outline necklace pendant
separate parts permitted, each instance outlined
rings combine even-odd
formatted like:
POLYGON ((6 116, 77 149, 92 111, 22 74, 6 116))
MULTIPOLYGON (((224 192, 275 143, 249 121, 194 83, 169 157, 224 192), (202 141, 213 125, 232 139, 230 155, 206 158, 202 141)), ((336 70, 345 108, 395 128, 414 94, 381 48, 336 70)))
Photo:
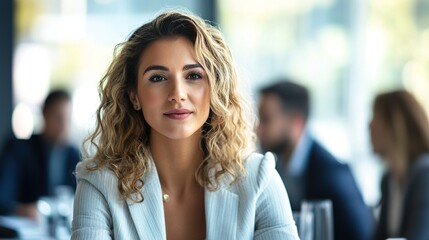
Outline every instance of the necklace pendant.
POLYGON ((169 198, 169 195, 168 194, 164 194, 162 195, 163 201, 164 202, 168 202, 169 198))

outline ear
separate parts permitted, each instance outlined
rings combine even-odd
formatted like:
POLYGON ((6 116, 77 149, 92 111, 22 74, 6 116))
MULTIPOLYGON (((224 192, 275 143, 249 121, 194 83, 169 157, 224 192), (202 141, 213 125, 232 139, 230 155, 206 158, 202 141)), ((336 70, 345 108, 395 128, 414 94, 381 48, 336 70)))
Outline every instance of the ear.
POLYGON ((137 95, 135 91, 130 91, 129 93, 129 97, 134 109, 136 110, 140 110, 141 108, 139 100, 137 95))

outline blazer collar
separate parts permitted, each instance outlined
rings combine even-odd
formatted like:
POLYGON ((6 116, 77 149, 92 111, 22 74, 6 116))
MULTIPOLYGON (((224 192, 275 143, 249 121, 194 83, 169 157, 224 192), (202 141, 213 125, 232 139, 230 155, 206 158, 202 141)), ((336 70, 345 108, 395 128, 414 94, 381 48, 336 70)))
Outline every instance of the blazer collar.
MULTIPOLYGON (((144 201, 140 203, 132 203, 132 201, 127 200, 129 211, 140 239, 166 239, 166 231, 161 187, 157 172, 153 161, 149 170, 145 177, 144 184, 142 191, 144 197, 144 201)), ((222 185, 220 189, 216 191, 205 191, 205 207, 206 229, 206 239, 236 239, 239 196, 222 185)))
POLYGON ((166 239, 165 223, 161 187, 155 166, 152 161, 152 163, 148 172, 144 178, 144 183, 142 191, 144 197, 144 201, 139 203, 133 203, 128 198, 127 201, 128 205, 131 216, 140 239, 166 239))

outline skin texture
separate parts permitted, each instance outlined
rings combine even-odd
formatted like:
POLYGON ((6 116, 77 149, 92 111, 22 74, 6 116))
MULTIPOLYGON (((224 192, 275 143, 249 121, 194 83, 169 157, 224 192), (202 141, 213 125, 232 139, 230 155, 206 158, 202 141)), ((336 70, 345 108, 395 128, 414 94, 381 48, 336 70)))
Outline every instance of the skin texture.
POLYGON ((143 54, 139 65, 138 76, 137 97, 139 106, 143 108, 143 114, 145 119, 154 131, 153 134, 159 134, 171 139, 181 139, 189 137, 199 130, 208 117, 209 111, 209 89, 208 80, 204 70, 200 67, 194 67, 197 63, 194 57, 192 43, 181 37, 180 38, 164 39, 152 43, 143 54), (180 108, 192 111, 191 115, 183 121, 173 120, 167 117, 165 113, 171 110, 180 108), (164 67, 169 70, 149 70, 150 67, 159 66, 164 67), (185 71, 185 67, 193 67, 185 71))
POLYGON ((203 153, 200 145, 201 137, 201 129, 208 117, 210 109, 210 89, 207 75, 202 67, 197 63, 192 44, 189 40, 183 37, 161 39, 151 43, 141 56, 138 71, 138 82, 136 92, 129 95, 134 106, 141 109, 144 118, 151 128, 150 147, 156 165, 162 188, 164 193, 168 193, 170 197, 168 202, 164 203, 164 211, 167 235, 168 239, 205 239, 204 189, 197 182, 194 174, 203 158, 203 153), (178 109, 186 110, 187 114, 167 114, 178 109))
POLYGON ((283 159, 289 159, 294 147, 298 143, 300 136, 303 131, 305 124, 303 117, 296 113, 287 112, 282 109, 281 103, 277 96, 270 94, 262 94, 259 105, 259 114, 260 122, 257 129, 257 133, 260 144, 263 151, 272 151, 283 156, 283 159))
POLYGON ((45 139, 52 143, 61 143, 65 142, 69 133, 71 116, 71 105, 70 101, 66 100, 62 100, 54 103, 47 109, 45 110, 44 114, 44 119, 45 125, 43 135, 45 139))
POLYGON ((380 155, 387 164, 388 167, 393 174, 394 177, 403 188, 405 182, 407 167, 407 163, 405 153, 399 144, 396 143, 394 139, 395 139, 391 129, 388 126, 385 119, 383 119, 380 113, 374 108, 372 119, 370 123, 370 133, 373 150, 376 154, 380 155))
POLYGON ((376 153, 382 155, 386 155, 389 150, 389 140, 392 136, 388 138, 384 135, 389 134, 388 128, 387 130, 386 125, 381 117, 378 113, 378 112, 374 110, 373 117, 370 123, 370 133, 373 150, 376 153))

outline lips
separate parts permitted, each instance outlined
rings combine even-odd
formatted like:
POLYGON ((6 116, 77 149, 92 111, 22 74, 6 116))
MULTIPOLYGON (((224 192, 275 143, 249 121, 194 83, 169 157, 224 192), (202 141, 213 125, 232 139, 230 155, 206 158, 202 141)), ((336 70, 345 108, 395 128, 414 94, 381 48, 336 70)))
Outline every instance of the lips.
POLYGON ((174 109, 164 113, 165 116, 172 119, 179 120, 184 119, 191 115, 193 112, 187 109, 174 109))

